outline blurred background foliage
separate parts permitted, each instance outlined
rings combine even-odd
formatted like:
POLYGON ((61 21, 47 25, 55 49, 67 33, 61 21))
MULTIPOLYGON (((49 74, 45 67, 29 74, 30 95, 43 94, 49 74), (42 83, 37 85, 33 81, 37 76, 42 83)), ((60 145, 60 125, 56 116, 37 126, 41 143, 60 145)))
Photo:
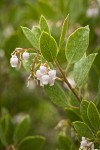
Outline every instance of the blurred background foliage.
MULTIPOLYGON (((30 115, 32 120, 30 132, 31 135, 37 134, 45 136, 47 138, 46 143, 45 150, 51 150, 55 149, 57 140, 56 141, 58 131, 55 130, 55 128, 61 119, 66 119, 65 113, 59 108, 54 105, 47 97, 42 89, 36 86, 36 85, 32 80, 28 88, 26 87, 28 74, 24 70, 22 67, 19 72, 19 70, 12 69, 9 64, 9 61, 11 53, 16 47, 22 47, 24 48, 31 47, 30 43, 27 41, 21 30, 20 26, 26 26, 30 28, 34 25, 38 25, 39 19, 42 13, 46 18, 50 26, 52 34, 58 43, 61 31, 61 26, 65 18, 69 13, 69 27, 68 31, 67 36, 71 33, 77 28, 81 26, 89 25, 90 29, 90 42, 87 54, 91 53, 98 52, 98 54, 96 58, 92 68, 89 74, 88 82, 85 86, 82 92, 89 100, 97 99, 97 105, 99 109, 100 104, 99 99, 100 101, 100 84, 99 80, 100 76, 100 0, 0 0, 0 86, 0 109, 6 108, 9 112, 12 117, 17 119, 26 114, 30 115)), ((65 58, 61 59, 59 54, 59 59, 60 63, 64 64, 64 59, 65 58)))

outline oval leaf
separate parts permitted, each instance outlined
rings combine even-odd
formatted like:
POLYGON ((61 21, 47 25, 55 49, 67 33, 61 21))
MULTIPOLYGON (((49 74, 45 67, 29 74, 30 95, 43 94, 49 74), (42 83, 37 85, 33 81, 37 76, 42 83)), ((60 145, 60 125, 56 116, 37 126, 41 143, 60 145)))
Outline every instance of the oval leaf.
POLYGON ((68 26, 68 19, 69 15, 68 14, 64 21, 62 28, 60 40, 59 45, 59 47, 60 49, 63 44, 66 34, 66 33, 68 26))
POLYGON ((94 54, 90 54, 89 56, 85 57, 85 55, 75 64, 74 69, 74 79, 77 85, 78 86, 82 86, 84 84, 84 80, 85 80, 89 72, 95 58, 97 54, 96 53, 94 54))
POLYGON ((66 52, 65 50, 66 57, 68 61, 69 64, 75 63, 76 62, 83 56, 86 51, 88 47, 89 41, 89 27, 87 26, 85 27, 78 28, 74 33, 73 33, 69 36, 66 46, 66 52))
POLYGON ((45 18, 42 14, 41 16, 40 21, 40 27, 41 31, 44 31, 50 34, 50 32, 49 27, 45 18))
POLYGON ((89 120, 90 120, 91 125, 94 129, 96 132, 100 130, 100 115, 94 103, 93 102, 89 102, 91 103, 89 104, 87 112, 89 120))
POLYGON ((52 87, 47 85, 46 87, 45 85, 45 90, 48 96, 54 104, 55 104, 62 107, 67 107, 68 105, 67 97, 66 96, 64 92, 60 86, 59 86, 56 82, 54 86, 52 86, 52 87))
POLYGON ((20 144, 18 148, 18 150, 42 150, 43 146, 45 142, 45 138, 40 136, 31 136, 24 138, 20 144))
POLYGON ((78 134, 81 136, 92 139, 94 138, 94 135, 90 128, 89 129, 88 125, 83 122, 77 121, 73 123, 73 125, 78 134))
POLYGON ((91 124, 88 117, 87 112, 88 107, 89 103, 87 100, 82 100, 80 107, 80 112, 82 116, 82 118, 85 123, 91 127, 91 124))
POLYGON ((38 49, 39 51, 39 44, 38 40, 39 40, 37 35, 36 32, 38 31, 34 32, 29 29, 30 28, 25 27, 21 27, 23 32, 28 40, 34 48, 38 49))
POLYGON ((30 125, 30 119, 29 115, 26 115, 17 126, 15 129, 14 136, 14 141, 17 142, 23 138, 27 133, 29 131, 30 125))
POLYGON ((79 115, 73 110, 70 108, 66 108, 65 110, 67 118, 71 120, 71 122, 77 121, 81 121, 81 119, 79 115))
POLYGON ((40 46, 41 52, 43 56, 47 61, 52 62, 54 61, 57 55, 57 44, 55 40, 52 36, 45 32, 43 32, 40 38, 40 46))

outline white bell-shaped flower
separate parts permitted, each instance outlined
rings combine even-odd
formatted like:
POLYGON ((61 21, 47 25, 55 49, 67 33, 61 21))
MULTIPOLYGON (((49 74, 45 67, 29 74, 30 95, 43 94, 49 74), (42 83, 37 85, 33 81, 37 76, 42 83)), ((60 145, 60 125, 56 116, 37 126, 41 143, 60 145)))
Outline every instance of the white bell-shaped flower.
POLYGON ((56 70, 50 70, 48 73, 49 77, 52 78, 56 78, 56 70))
POLYGON ((24 61, 28 61, 29 56, 30 56, 28 52, 24 52, 22 55, 24 61))
POLYGON ((41 81, 43 85, 47 85, 49 82, 49 75, 44 75, 41 77, 41 81))
POLYGON ((41 80, 42 75, 43 75, 40 70, 37 70, 36 72, 36 76, 38 80, 41 80))
POLYGON ((11 67, 17 67, 18 63, 18 59, 16 55, 12 55, 11 59, 10 60, 11 67))
POLYGON ((45 66, 41 65, 40 68, 40 70, 42 74, 46 74, 47 68, 45 66))

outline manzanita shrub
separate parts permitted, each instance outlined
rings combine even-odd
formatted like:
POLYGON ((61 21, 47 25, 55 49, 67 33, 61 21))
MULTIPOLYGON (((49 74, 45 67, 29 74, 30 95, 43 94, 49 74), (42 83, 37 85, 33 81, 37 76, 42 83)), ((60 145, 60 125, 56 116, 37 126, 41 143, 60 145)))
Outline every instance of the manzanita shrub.
MULTIPOLYGON (((74 31, 66 40, 66 36, 68 28, 68 15, 63 23, 62 28, 61 35, 58 44, 51 34, 50 29, 46 20, 44 16, 41 16, 39 26, 35 26, 31 29, 25 27, 21 27, 24 34, 29 42, 31 43, 32 47, 30 48, 17 48, 12 52, 11 56, 10 63, 12 67, 21 67, 21 64, 29 74, 27 87, 29 86, 31 77, 39 86, 44 89, 47 95, 52 101, 55 104, 65 110, 67 116, 67 120, 63 120, 58 124, 56 128, 63 128, 63 132, 61 132, 58 136, 57 150, 92 150, 99 149, 100 143, 100 114, 96 106, 96 101, 90 101, 85 99, 84 95, 80 89, 84 86, 87 81, 88 75, 89 72, 97 54, 95 53, 87 55, 86 51, 88 47, 89 43, 89 26, 81 27, 74 31), (60 64, 60 59, 65 60, 64 65, 60 64), (73 80, 68 79, 70 73, 73 80), (67 93, 63 86, 63 85, 67 87, 67 93), (69 100, 68 95, 71 95, 69 100), (74 86, 72 85, 74 81, 74 86)), ((43 145, 45 141, 45 138, 38 136, 25 136, 29 128, 30 124, 30 119, 27 114, 22 120, 16 127, 14 131, 12 142, 9 143, 5 138, 5 133, 3 133, 4 127, 3 125, 5 121, 5 117, 8 118, 6 123, 11 123, 10 116, 3 115, 5 116, 1 119, 2 125, 0 125, 0 137, 1 141, 5 147, 9 144, 13 143, 11 147, 7 149, 17 150, 35 150, 35 149, 39 150, 43 150, 43 145)), ((8 140, 12 140, 9 137, 8 140)))

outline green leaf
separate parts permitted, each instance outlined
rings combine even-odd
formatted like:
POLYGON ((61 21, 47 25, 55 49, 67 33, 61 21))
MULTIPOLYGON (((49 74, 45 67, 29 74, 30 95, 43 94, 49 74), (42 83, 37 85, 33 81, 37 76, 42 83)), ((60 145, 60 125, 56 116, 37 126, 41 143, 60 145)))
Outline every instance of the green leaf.
POLYGON ((30 72, 31 71, 32 63, 33 60, 36 54, 34 53, 30 53, 30 57, 29 57, 28 61, 24 61, 23 59, 23 66, 27 72, 30 72))
POLYGON ((81 136, 92 139, 94 138, 94 135, 92 131, 87 124, 83 123, 85 122, 75 121, 77 122, 73 122, 73 125, 78 134, 81 136))
POLYGON ((75 150, 75 147, 71 139, 65 136, 59 135, 58 142, 58 144, 59 150, 75 150))
POLYGON ((43 56, 47 61, 52 62, 54 61, 57 55, 57 44, 55 40, 52 36, 45 32, 43 32, 40 38, 40 46, 41 52, 43 56))
POLYGON ((82 86, 84 82, 84 81, 86 78, 92 65, 95 58, 97 54, 96 53, 94 54, 90 54, 89 56, 85 57, 85 54, 76 64, 75 62, 74 71, 74 79, 77 85, 78 86, 82 86))
POLYGON ((48 85, 44 87, 45 91, 46 91, 47 95, 51 100, 53 103, 61 107, 67 107, 68 105, 67 97, 66 96, 64 92, 60 86, 56 83, 55 82, 54 86, 50 86, 48 85))
POLYGON ((90 120, 91 125, 94 129, 96 132, 100 130, 100 115, 94 103, 93 102, 89 102, 91 103, 89 104, 87 112, 89 120, 90 120))
POLYGON ((27 133, 29 131, 30 125, 30 119, 29 115, 26 115, 17 126, 15 129, 14 134, 14 138, 15 142, 17 142, 23 138, 27 133))
POLYGON ((65 110, 67 118, 71 120, 71 122, 77 121, 81 121, 81 119, 79 115, 73 110, 70 108, 66 108, 65 110))
POLYGON ((100 131, 98 131, 96 135, 97 138, 100 139, 100 131))
POLYGON ((3 129, 0 123, 0 140, 5 147, 7 146, 6 138, 5 137, 3 129))
POLYGON ((33 26, 32 30, 31 30, 34 35, 36 43, 37 43, 37 49, 39 49, 39 41, 41 33, 41 31, 39 27, 37 26, 33 26))
POLYGON ((86 51, 88 47, 89 41, 89 28, 87 25, 86 27, 82 27, 77 29, 75 32, 70 35, 67 41, 66 46, 65 54, 69 64, 72 64, 78 61, 83 56, 86 51))
POLYGON ((91 127, 91 123, 90 122, 87 114, 87 110, 89 103, 87 100, 82 100, 81 104, 80 105, 80 112, 82 116, 83 121, 88 125, 91 127))
POLYGON ((31 44, 32 46, 38 50, 39 50, 39 41, 38 37, 39 33, 39 29, 38 31, 37 30, 36 28, 31 30, 29 28, 25 27, 21 27, 23 32, 28 40, 31 44), (37 31, 38 33, 38 34, 37 36, 37 31), (34 32, 33 33, 33 31, 34 31, 34 32))
POLYGON ((68 14, 64 21, 62 28, 60 39, 59 44, 59 49, 62 47, 64 40, 66 36, 66 32, 68 27, 68 19, 69 15, 68 14))
POLYGON ((45 18, 42 14, 41 16, 40 21, 40 27, 41 31, 44 31, 50 34, 50 32, 49 27, 45 18))
POLYGON ((18 150, 42 150, 43 148, 43 146, 45 142, 45 138, 40 136, 30 136, 25 138, 24 138, 20 144, 18 148, 18 150))

